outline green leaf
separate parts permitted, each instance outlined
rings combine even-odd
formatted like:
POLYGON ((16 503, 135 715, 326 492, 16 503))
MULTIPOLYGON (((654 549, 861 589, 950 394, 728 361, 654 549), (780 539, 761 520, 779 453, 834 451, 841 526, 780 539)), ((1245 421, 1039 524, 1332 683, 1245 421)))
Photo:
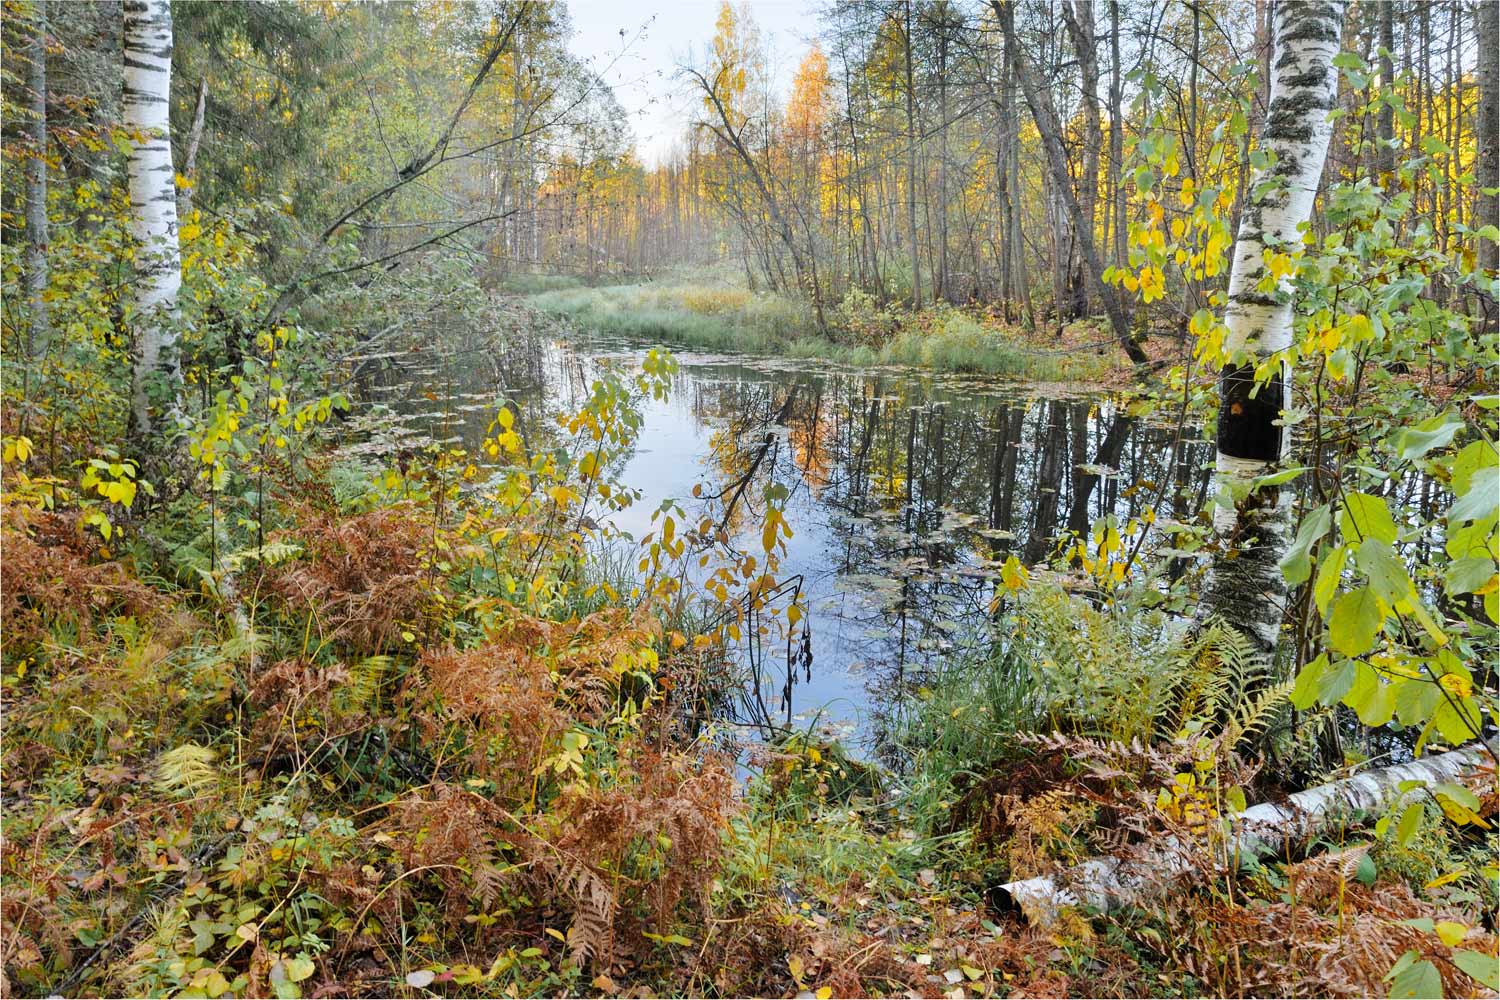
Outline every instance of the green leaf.
POLYGON ((1383 726, 1392 719, 1395 708, 1395 691, 1391 685, 1384 683, 1373 667, 1361 662, 1358 665, 1354 682, 1342 702, 1355 711, 1363 724, 1370 727, 1383 726))
POLYGON ((1340 595, 1333 605, 1328 622, 1330 647, 1347 656, 1359 656, 1372 648, 1384 622, 1385 612, 1379 599, 1370 587, 1361 587, 1340 595))
POLYGON ((1302 667, 1298 674, 1292 691, 1289 696, 1289 700, 1293 706, 1299 710, 1306 710, 1318 702, 1322 676, 1328 665, 1326 654, 1320 654, 1317 658, 1302 667))
POLYGON ((1372 588, 1386 605, 1393 605, 1412 596, 1414 589, 1404 565, 1389 544, 1374 538, 1366 538, 1356 550, 1355 563, 1368 577, 1372 588))
POLYGON ((1379 874, 1374 860, 1366 852, 1361 858, 1356 871, 1356 878, 1367 887, 1373 885, 1379 874))
POLYGON ((1495 449, 1488 441, 1479 440, 1472 442, 1461 449, 1453 461, 1451 487, 1455 495, 1462 495, 1468 492, 1476 474, 1482 470, 1492 468, 1500 458, 1495 449))
POLYGON ((1441 696, 1437 684, 1424 678, 1414 678, 1401 681, 1396 687, 1396 717, 1403 726, 1409 726, 1424 722, 1430 718, 1441 696))
POLYGON ((1479 722, 1475 704, 1471 698, 1460 699, 1456 704, 1451 700, 1443 697, 1433 714, 1433 726, 1445 742, 1453 746, 1458 746, 1478 736, 1479 722))
POLYGON ((1322 674, 1318 686, 1319 701, 1326 706, 1341 701, 1351 688, 1358 676, 1359 661, 1345 659, 1339 662, 1322 674))
POLYGON ((1439 414, 1411 428, 1406 428, 1399 432, 1395 439, 1395 445, 1401 458, 1414 461, 1433 449, 1445 447, 1450 443, 1457 432, 1463 428, 1464 423, 1448 414, 1439 414))
POLYGON ((1477 592, 1496 575, 1496 561, 1487 557, 1463 557, 1453 561, 1444 569, 1445 592, 1450 595, 1457 595, 1477 592))
POLYGON ((1280 471, 1272 474, 1253 478, 1248 487, 1253 491, 1262 487, 1277 486, 1290 482, 1306 471, 1307 467, 1300 467, 1280 471))
POLYGON ((1396 541, 1397 529, 1385 500, 1380 497, 1358 492, 1346 494, 1340 517, 1340 529, 1345 543, 1355 543, 1367 538, 1375 538, 1390 544, 1396 541))
POLYGON ((1438 969, 1431 961, 1423 960, 1411 964, 1392 979, 1388 996, 1392 998, 1443 998, 1441 979, 1438 969))
POLYGON ((1332 549, 1323 556, 1313 588, 1313 597, 1320 614, 1327 616, 1329 605, 1338 589, 1344 567, 1347 561, 1348 547, 1342 545, 1332 549))
POLYGON ((1500 465, 1474 471, 1466 492, 1450 508, 1447 517, 1450 526, 1493 516, 1500 507, 1500 465))
POLYGON ((1310 551, 1312 546, 1327 533, 1331 525, 1331 516, 1328 506, 1319 507, 1304 517, 1293 543, 1280 561, 1279 567, 1288 586, 1296 586, 1306 581, 1311 573, 1310 551))
POLYGON ((1443 782, 1432 787, 1433 794, 1444 796, 1472 811, 1477 811, 1480 807, 1480 799, 1469 789, 1453 783, 1443 782))
POLYGON ((1144 194, 1149 192, 1155 179, 1154 171, 1148 165, 1142 165, 1137 168, 1134 177, 1134 181, 1138 194, 1144 194))
POLYGON ((1398 844, 1403 847, 1407 846, 1418 832, 1425 810, 1423 802, 1414 802, 1407 806, 1403 812, 1397 827, 1396 840, 1398 844))
POLYGON ((1453 964, 1490 991, 1500 991, 1500 965, 1494 956, 1470 950, 1456 950, 1451 957, 1453 964))

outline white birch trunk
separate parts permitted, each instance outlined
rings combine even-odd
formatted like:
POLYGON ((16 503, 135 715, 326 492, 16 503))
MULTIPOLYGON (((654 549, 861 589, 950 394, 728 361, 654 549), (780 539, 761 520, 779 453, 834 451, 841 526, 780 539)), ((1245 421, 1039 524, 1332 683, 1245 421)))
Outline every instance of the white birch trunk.
POLYGON ((32 116, 27 126, 33 148, 25 170, 26 282, 29 316, 27 351, 33 360, 46 356, 50 339, 50 322, 48 306, 44 296, 49 280, 47 196, 47 133, 45 40, 47 32, 47 0, 35 0, 34 29, 28 43, 30 106, 32 116))
POLYGON ((1206 610, 1246 631, 1263 653, 1272 654, 1277 646, 1285 587, 1277 565, 1289 542, 1290 512, 1278 486, 1247 490, 1251 480, 1270 472, 1290 447, 1290 429, 1278 425, 1290 386, 1290 367, 1273 359, 1292 344, 1293 308, 1288 277, 1281 278, 1270 292, 1260 290, 1267 275, 1265 252, 1290 253, 1301 247, 1302 228, 1309 220, 1333 128, 1328 116, 1337 103, 1337 72, 1332 63, 1339 49, 1345 0, 1287 0, 1275 6, 1271 95, 1260 147, 1274 157, 1270 166, 1252 179, 1233 255, 1226 314, 1228 363, 1222 368, 1216 466, 1219 486, 1238 498, 1234 506, 1219 505, 1213 518, 1221 549, 1211 568, 1204 596, 1206 610), (1256 368, 1268 362, 1279 369, 1270 380, 1256 384, 1256 368))
POLYGON ((128 162, 133 235, 137 244, 136 331, 132 380, 131 427, 141 438, 153 433, 153 408, 176 414, 181 378, 173 320, 181 281, 174 165, 170 146, 169 101, 173 38, 170 0, 125 0, 124 7, 124 70, 122 111, 126 129, 135 135, 128 162))
MULTIPOLYGON (((1478 744, 1404 764, 1379 769, 1294 794, 1284 802, 1258 805, 1225 820, 1226 854, 1236 865, 1244 857, 1261 858, 1283 854, 1290 845, 1305 844, 1318 835, 1360 824, 1381 813, 1402 798, 1406 781, 1424 785, 1469 780, 1496 751, 1492 740, 1488 749, 1478 744)), ((996 890, 1004 901, 1021 909, 1032 923, 1049 924, 1062 908, 1084 904, 1106 911, 1168 893, 1184 878, 1202 870, 1203 846, 1167 836, 1136 857, 1105 857, 1089 861, 1062 874, 1009 883, 996 890)))

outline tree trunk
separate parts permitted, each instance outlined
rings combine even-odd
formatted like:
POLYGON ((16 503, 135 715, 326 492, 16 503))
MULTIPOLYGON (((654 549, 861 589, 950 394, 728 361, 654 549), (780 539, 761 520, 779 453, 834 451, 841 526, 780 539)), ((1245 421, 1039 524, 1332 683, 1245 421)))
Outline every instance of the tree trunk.
POLYGON ((1110 172, 1111 176, 1109 204, 1114 215, 1112 230, 1114 250, 1113 264, 1120 266, 1127 260, 1126 241, 1126 201, 1122 191, 1124 115, 1123 110, 1122 69, 1120 43, 1120 0, 1110 0, 1111 22, 1110 147, 1110 172))
POLYGON ((990 0, 1004 34, 1007 58, 1012 65, 1036 124, 1046 153, 1054 185, 1058 190, 1069 215, 1092 282, 1109 318, 1114 335, 1131 361, 1137 364, 1145 363, 1149 358, 1133 339, 1128 318, 1113 288, 1102 281, 1102 267, 1094 244, 1092 232, 1084 225, 1079 205, 1072 189, 1065 152, 1061 139, 1061 127, 1047 92, 1039 86, 1024 55, 1015 29, 1013 2, 990 0))
POLYGON ((205 76, 199 84, 194 115, 190 129, 183 165, 182 174, 186 182, 179 195, 178 204, 178 216, 180 220, 187 220, 193 211, 193 200, 197 177, 196 162, 205 124, 206 105, 208 94, 208 82, 205 76))
POLYGON ((36 0, 33 33, 28 41, 30 108, 32 115, 27 128, 32 147, 25 173, 26 282, 29 319, 27 346, 29 356, 35 360, 46 356, 50 339, 50 323, 48 307, 44 294, 49 281, 47 195, 47 109, 46 55, 47 13, 46 0, 36 0))
MULTIPOLYGON (((1482 2, 1474 5, 1478 46, 1478 82, 1479 88, 1478 119, 1475 131, 1477 142, 1475 227, 1500 224, 1500 196, 1493 192, 1500 187, 1500 4, 1482 2)), ((1490 272, 1489 279, 1494 281, 1496 268, 1500 266, 1500 248, 1495 241, 1481 238, 1478 242, 1478 265, 1490 272)), ((1488 304, 1488 320, 1491 330, 1496 324, 1495 300, 1490 296, 1488 304)))
MULTIPOLYGON (((1394 67, 1393 63, 1394 37, 1394 0, 1378 5, 1377 15, 1379 20, 1379 46, 1378 63, 1381 89, 1386 91, 1394 87, 1394 67)), ((1377 169, 1381 183, 1385 183, 1394 169, 1394 109, 1391 102, 1381 99, 1377 122, 1377 128, 1380 145, 1376 155, 1377 169)))
MULTIPOLYGON (((1085 127, 1079 195, 1081 220, 1091 242, 1096 234, 1096 207, 1099 197, 1100 160, 1103 141, 1100 106, 1098 97, 1099 75, 1097 51, 1098 47, 1093 0, 1074 0, 1061 6, 1061 10, 1079 63, 1082 102, 1085 127)), ((1078 281, 1073 293, 1083 299, 1082 305, 1087 306, 1086 284, 1078 281)))
POLYGON ((1249 190, 1265 192, 1245 206, 1234 252, 1225 320, 1228 362, 1221 371, 1216 466, 1221 487, 1237 496, 1233 506, 1220 505, 1213 515, 1221 549, 1212 566, 1204 596, 1204 609, 1246 631, 1262 653, 1274 654, 1280 628, 1284 585, 1278 564, 1287 544, 1290 512, 1278 486, 1251 487, 1252 481, 1274 468, 1290 446, 1289 428, 1278 426, 1291 376, 1284 362, 1272 360, 1292 343, 1293 306, 1286 276, 1269 295, 1258 288, 1266 274, 1265 251, 1294 252, 1300 247, 1301 229, 1309 220, 1333 128, 1327 117, 1337 100, 1337 74, 1331 62, 1339 49, 1344 0, 1311 0, 1276 5, 1272 90, 1261 146, 1275 155, 1270 177, 1254 177, 1249 190), (1270 380, 1258 383, 1254 372, 1263 363, 1276 369, 1270 380))
POLYGON ((906 209, 912 285, 912 309, 920 309, 922 302, 920 271, 920 253, 918 240, 916 216, 916 168, 917 142, 915 121, 912 22, 912 9, 911 0, 904 0, 905 92, 906 116, 906 176, 906 209))
MULTIPOLYGON (((1469 780, 1495 751, 1493 742, 1488 747, 1479 743, 1405 764, 1379 769, 1294 794, 1284 803, 1259 804, 1225 820, 1227 851, 1217 861, 1276 856, 1290 844, 1305 844, 1317 836, 1352 828, 1396 804, 1415 782, 1424 785, 1469 780)), ((1002 903, 1022 909, 1032 923, 1049 924, 1062 907, 1086 904, 1103 912, 1158 897, 1170 891, 1179 880, 1201 872, 1202 848, 1170 835, 1153 843, 1141 854, 1126 858, 1106 857, 1086 862, 1059 876, 1048 876, 1000 885, 995 891, 1002 903)))
POLYGON ((181 381, 174 316, 181 275, 177 228, 175 173, 170 142, 169 105, 173 37, 170 0, 128 0, 124 4, 124 70, 122 112, 126 130, 134 135, 128 165, 133 234, 137 248, 135 300, 135 347, 132 380, 131 434, 140 442, 153 433, 153 409, 176 412, 181 381))

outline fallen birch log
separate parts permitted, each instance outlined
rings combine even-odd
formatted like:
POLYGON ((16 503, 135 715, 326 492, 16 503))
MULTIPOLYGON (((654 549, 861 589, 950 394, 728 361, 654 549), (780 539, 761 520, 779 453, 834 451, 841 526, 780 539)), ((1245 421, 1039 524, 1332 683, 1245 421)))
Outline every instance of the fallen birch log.
MULTIPOLYGON (((1342 828, 1350 821, 1382 812, 1404 795, 1403 784, 1456 782, 1472 775, 1485 757, 1494 758, 1496 745, 1492 737, 1487 748, 1478 742, 1446 753, 1372 771, 1296 793, 1283 802, 1261 804, 1225 819, 1227 844, 1219 857, 1221 870, 1224 858, 1263 857, 1285 853, 1290 846, 1306 842, 1317 835, 1342 828)), ((1060 874, 1002 884, 994 890, 1002 904, 1021 909, 1032 923, 1049 924, 1063 907, 1086 905, 1105 911, 1165 894, 1179 878, 1202 867, 1203 846, 1172 835, 1132 856, 1095 858, 1060 874)))

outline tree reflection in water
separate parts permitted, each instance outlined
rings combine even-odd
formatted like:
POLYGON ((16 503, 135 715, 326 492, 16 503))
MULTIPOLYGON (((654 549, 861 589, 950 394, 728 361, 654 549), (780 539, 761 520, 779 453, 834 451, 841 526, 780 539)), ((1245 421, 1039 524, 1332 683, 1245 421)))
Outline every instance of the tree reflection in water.
MULTIPOLYGON (((892 369, 862 370, 684 354, 670 400, 648 404, 640 440, 615 475, 644 494, 615 524, 638 537, 650 530, 650 512, 669 497, 736 534, 759 531, 765 485, 777 481, 789 490, 785 513, 795 532, 780 570, 783 579, 799 578, 808 613, 794 634, 743 642, 744 684, 724 706, 737 719, 785 727, 812 721, 869 741, 882 705, 912 687, 988 616, 1002 562, 1013 553, 1029 564, 1046 559, 1069 532, 1086 532, 1095 520, 1112 512, 1124 521, 1155 505, 1159 516, 1190 517, 1206 500, 1213 451, 1196 436, 1131 417, 1104 396, 1040 397, 1013 383, 892 369)), ((365 398, 384 399, 413 434, 478 444, 499 397, 522 401, 524 424, 542 435, 549 413, 580 404, 599 365, 635 363, 642 352, 609 345, 596 349, 547 346, 487 365, 470 358, 402 360, 365 376, 365 398)))

